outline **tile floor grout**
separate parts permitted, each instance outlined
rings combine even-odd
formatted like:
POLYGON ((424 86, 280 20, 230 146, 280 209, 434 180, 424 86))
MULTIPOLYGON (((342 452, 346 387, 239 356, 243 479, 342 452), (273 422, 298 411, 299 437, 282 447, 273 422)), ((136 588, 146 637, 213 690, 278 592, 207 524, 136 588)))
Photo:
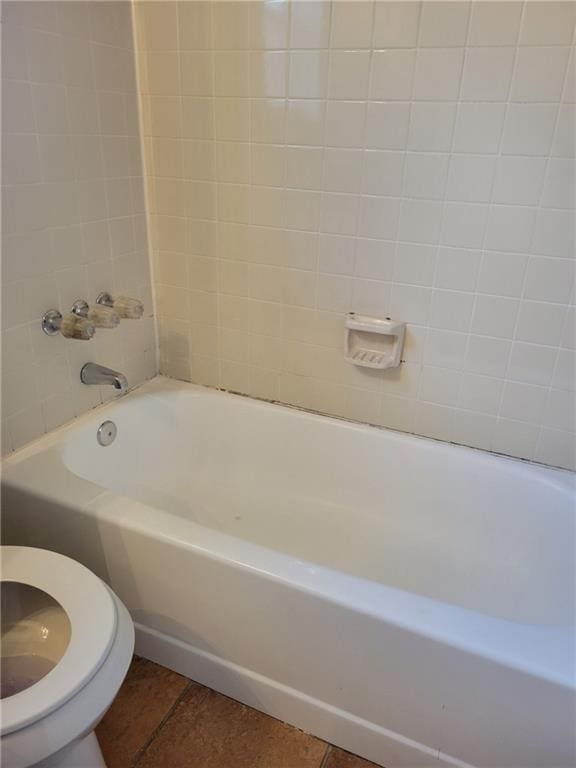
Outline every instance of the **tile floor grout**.
MULTIPOLYGON (((193 685, 194 681, 190 679, 188 683, 181 693, 174 702, 161 721, 151 734, 148 740, 140 749, 133 759, 130 768, 137 768, 138 764, 145 755, 145 754, 171 718, 179 704, 193 685)), ((325 768, 328 762, 329 757, 333 749, 333 745, 324 741, 326 748, 321 760, 316 768, 325 768)), ((203 701, 209 694, 212 689, 207 688, 200 701, 203 701)), ((305 735, 312 736, 320 741, 323 741, 301 729, 296 728, 305 735)), ((285 724, 283 721, 268 715, 279 722, 285 724)), ((249 706, 244 704, 242 706, 249 706)))
MULTIPOLYGON (((136 768, 137 765, 144 756, 146 752, 160 733, 173 714, 176 708, 190 689, 194 683, 192 680, 188 680, 188 683, 177 698, 175 700, 158 725, 151 733, 145 744, 138 750, 131 763, 131 768, 136 768)), ((208 692, 204 695, 207 696, 208 692)))
POLYGON ((318 768, 325 768, 328 762, 330 754, 332 751, 332 746, 330 743, 326 743, 326 750, 323 757, 321 762, 318 768))
POLYGON ((141 658, 135 657, 127 678, 108 713, 96 730, 107 764, 114 768, 250 768, 256 766, 268 768, 378 768, 374 764, 346 752, 326 741, 178 674, 167 668, 141 658))

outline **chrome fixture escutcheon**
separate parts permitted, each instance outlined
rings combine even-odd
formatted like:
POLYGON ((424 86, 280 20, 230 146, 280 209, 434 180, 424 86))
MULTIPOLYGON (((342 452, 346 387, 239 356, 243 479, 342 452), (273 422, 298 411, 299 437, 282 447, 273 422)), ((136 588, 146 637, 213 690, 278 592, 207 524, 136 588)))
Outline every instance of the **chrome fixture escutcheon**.
POLYGON ((97 434, 97 441, 101 446, 106 447, 113 443, 117 435, 117 426, 112 420, 106 420, 98 427, 97 434))

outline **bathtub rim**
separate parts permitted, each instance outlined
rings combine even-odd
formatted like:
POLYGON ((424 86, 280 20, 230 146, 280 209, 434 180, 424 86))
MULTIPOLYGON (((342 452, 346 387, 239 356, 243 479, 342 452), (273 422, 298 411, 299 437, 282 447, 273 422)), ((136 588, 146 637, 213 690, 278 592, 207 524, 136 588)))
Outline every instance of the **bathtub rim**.
POLYGON ((71 428, 89 423, 101 412, 108 412, 126 403, 148 396, 161 396, 170 391, 183 391, 235 400, 239 398, 243 401, 256 406, 268 406, 281 411, 290 411, 302 414, 316 421, 322 422, 328 420, 361 431, 365 429, 387 433, 392 439, 409 443, 413 441, 424 442, 441 450, 456 451, 464 455, 470 453, 480 460, 484 459, 491 463, 503 461, 520 471, 527 468, 543 478, 552 479, 559 483, 560 487, 569 491, 576 491, 576 471, 510 455, 405 431, 382 425, 365 422, 273 400, 261 398, 227 389, 208 386, 170 378, 160 374, 140 384, 121 397, 112 398, 29 442, 17 449, 2 456, 0 462, 0 477, 4 467, 9 468, 45 448, 61 442, 63 435, 69 432, 71 428))
MULTIPOLYGON (((518 647, 538 648, 545 642, 551 646, 547 656, 557 660, 566 644, 576 643, 576 627, 568 623, 564 625, 530 625, 500 618, 335 570, 270 549, 173 515, 161 509, 107 489, 75 474, 64 463, 62 449, 68 434, 83 425, 97 420, 99 413, 109 413, 126 402, 144 396, 160 396, 171 391, 191 391, 203 395, 236 399, 237 395, 158 376, 123 398, 111 401, 41 437, 2 461, 3 483, 18 490, 27 490, 65 507, 74 506, 83 514, 115 524, 122 524, 141 534, 162 539, 169 545, 183 547, 199 555, 251 571, 338 604, 427 637, 565 687, 576 688, 576 673, 564 657, 562 664, 543 664, 538 654, 530 654, 518 659, 518 647), (47 456, 52 481, 57 473, 61 475, 47 489, 41 475, 30 478, 25 466, 26 460, 47 456), (68 490, 72 480, 75 493, 71 500, 68 490), (488 627, 491 642, 487 642, 485 635, 488 627), (185 536, 193 529, 195 536, 185 536), (119 506, 125 514, 119 516, 119 506)), ((545 467, 510 457, 519 470, 553 477, 565 491, 573 491, 575 479, 571 471, 545 467)), ((477 449, 443 443, 442 448, 479 453, 477 449)), ((395 431, 400 439, 421 441, 428 439, 395 431)), ((485 457, 498 464, 507 458, 481 452, 485 457)), ((363 429, 371 426, 343 420, 352 427, 363 429)), ((332 418, 304 411, 314 419, 332 418)), ((283 410, 284 405, 268 404, 283 410)), ((442 441, 430 440, 436 445, 442 441)))

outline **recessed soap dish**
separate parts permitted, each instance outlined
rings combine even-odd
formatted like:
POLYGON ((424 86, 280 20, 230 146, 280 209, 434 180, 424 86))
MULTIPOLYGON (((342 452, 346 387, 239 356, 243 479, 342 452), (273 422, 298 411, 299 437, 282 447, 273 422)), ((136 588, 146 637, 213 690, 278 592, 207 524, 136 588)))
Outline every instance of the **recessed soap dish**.
POLYGON ((399 366, 405 331, 405 323, 394 321, 388 318, 384 319, 349 312, 346 318, 345 360, 356 365, 377 369, 383 369, 399 366))

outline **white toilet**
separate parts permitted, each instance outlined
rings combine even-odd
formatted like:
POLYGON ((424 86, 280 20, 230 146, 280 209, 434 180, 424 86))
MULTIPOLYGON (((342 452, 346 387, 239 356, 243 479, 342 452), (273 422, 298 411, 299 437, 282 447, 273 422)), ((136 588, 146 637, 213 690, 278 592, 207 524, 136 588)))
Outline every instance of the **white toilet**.
POLYGON ((51 767, 82 768, 106 768, 93 730, 112 702, 128 670, 134 647, 134 628, 127 610, 109 588, 87 568, 69 558, 46 550, 25 547, 5 546, 1 548, 2 562, 2 698, 0 702, 1 762, 3 768, 51 767))

